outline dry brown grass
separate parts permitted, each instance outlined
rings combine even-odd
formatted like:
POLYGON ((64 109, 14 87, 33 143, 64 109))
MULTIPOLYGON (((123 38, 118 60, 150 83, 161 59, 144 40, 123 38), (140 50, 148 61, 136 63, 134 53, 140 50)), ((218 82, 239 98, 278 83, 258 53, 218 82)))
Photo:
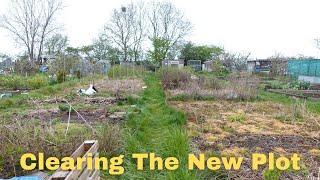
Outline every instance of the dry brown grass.
POLYGON ((122 79, 118 80, 108 79, 101 81, 100 81, 95 84, 98 90, 102 92, 108 93, 112 92, 110 93, 116 94, 114 93, 131 94, 136 94, 142 91, 143 89, 144 84, 143 80, 139 79, 131 78, 133 79, 122 79))
POLYGON ((257 98, 258 92, 259 79, 253 76, 235 75, 228 77, 228 81, 224 81, 214 78, 196 77, 192 79, 188 80, 187 84, 183 86, 181 85, 171 89, 166 92, 169 98, 181 95, 184 95, 195 99, 203 97, 203 99, 210 98, 210 97, 215 99, 224 100, 248 100, 257 98))
MULTIPOLYGON (((188 118, 188 122, 187 126, 189 136, 192 140, 193 151, 198 152, 219 152, 223 155, 237 155, 246 157, 248 160, 251 152, 261 152, 263 153, 274 152, 279 155, 288 155, 292 153, 297 153, 301 154, 303 163, 307 167, 302 171, 307 171, 311 176, 315 176, 317 172, 316 165, 320 163, 318 151, 320 146, 320 127, 314 123, 320 119, 319 115, 310 113, 303 109, 304 104, 294 104, 288 106, 272 102, 234 102, 219 100, 221 101, 176 102, 172 100, 171 104, 181 110, 186 111, 188 118), (234 116, 236 117, 243 114, 245 115, 245 121, 231 121, 229 117, 234 116), (288 120, 279 119, 279 113, 288 115, 288 120), (301 115, 301 119, 294 118, 298 110, 301 115)), ((255 173, 243 166, 242 170, 238 172, 231 172, 230 177, 262 178, 261 172, 255 173)), ((304 178, 304 172, 299 173, 284 173, 284 176, 290 178, 304 178)))

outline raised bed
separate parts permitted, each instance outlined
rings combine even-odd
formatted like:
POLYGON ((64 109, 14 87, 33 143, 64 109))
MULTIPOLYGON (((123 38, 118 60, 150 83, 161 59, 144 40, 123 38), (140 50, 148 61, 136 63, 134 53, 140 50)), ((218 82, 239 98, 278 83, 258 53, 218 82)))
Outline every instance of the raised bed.
POLYGON ((300 98, 305 98, 305 99, 309 98, 313 99, 320 100, 320 90, 291 90, 285 89, 287 90, 279 89, 268 89, 267 91, 280 94, 284 94, 286 95, 295 97, 300 98))

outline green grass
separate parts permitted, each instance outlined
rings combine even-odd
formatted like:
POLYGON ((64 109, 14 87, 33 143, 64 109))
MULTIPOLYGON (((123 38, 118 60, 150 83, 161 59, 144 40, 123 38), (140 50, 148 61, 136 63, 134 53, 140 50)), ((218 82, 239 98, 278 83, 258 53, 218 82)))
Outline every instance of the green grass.
MULTIPOLYGON (((299 101, 301 102, 305 100, 301 100, 303 99, 297 100, 292 98, 288 96, 281 94, 274 93, 265 91, 260 91, 258 99, 261 101, 270 101, 280 103, 286 105, 291 105, 298 102, 296 101, 299 101)), ((307 110, 314 113, 319 114, 320 114, 320 102, 318 101, 307 99, 306 102, 307 110)))
POLYGON ((125 166, 126 171, 122 178, 129 179, 195 179, 196 177, 195 173, 187 170, 187 160, 189 149, 187 133, 183 126, 186 122, 186 118, 184 114, 168 106, 165 100, 165 95, 156 76, 150 75, 145 79, 146 85, 149 87, 143 92, 141 100, 138 102, 138 106, 142 111, 138 114, 134 114, 128 117, 128 120, 125 126, 124 134, 125 142, 125 153, 127 158, 125 166), (130 157, 134 153, 150 153, 153 152, 158 156, 164 158, 172 156, 178 158, 180 166, 177 170, 171 171, 166 170, 158 171, 150 171, 147 163, 144 171, 138 171, 136 168, 136 162, 130 157))
POLYGON ((243 113, 239 113, 241 114, 234 114, 227 117, 228 120, 232 122, 238 122, 242 123, 245 122, 246 118, 245 114, 243 113))

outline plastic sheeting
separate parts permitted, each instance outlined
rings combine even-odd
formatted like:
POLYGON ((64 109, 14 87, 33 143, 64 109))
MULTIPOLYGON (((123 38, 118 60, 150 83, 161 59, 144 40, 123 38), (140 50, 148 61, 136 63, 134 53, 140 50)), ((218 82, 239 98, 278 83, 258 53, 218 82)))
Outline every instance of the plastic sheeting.
POLYGON ((299 75, 308 76, 320 77, 320 59, 314 59, 310 60, 307 59, 303 60, 289 60, 288 63, 287 69, 288 75, 290 75, 292 77, 297 78, 299 75))

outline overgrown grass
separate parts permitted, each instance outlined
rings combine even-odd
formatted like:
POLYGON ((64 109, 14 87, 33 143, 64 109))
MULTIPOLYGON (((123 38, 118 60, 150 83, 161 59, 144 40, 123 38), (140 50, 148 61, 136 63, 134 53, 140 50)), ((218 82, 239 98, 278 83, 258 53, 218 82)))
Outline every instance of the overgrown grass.
POLYGON ((320 102, 318 101, 312 100, 306 99, 308 100, 301 100, 303 99, 297 100, 292 98, 288 96, 282 94, 278 94, 270 92, 264 91, 260 91, 258 99, 261 101, 270 101, 280 103, 286 105, 292 105, 298 102, 299 103, 306 101, 306 109, 311 112, 318 114, 320 114, 320 102))
POLYGON ((11 89, 15 90, 20 89, 38 89, 45 86, 49 85, 49 79, 46 75, 40 74, 35 74, 37 75, 26 77, 18 75, 2 76, 0 76, 0 87, 10 88, 11 89))
MULTIPOLYGON (((7 178, 17 175, 23 175, 31 172, 24 171, 20 166, 19 160, 22 154, 27 153, 32 153, 36 154, 39 152, 44 152, 46 157, 50 157, 52 156, 61 158, 62 157, 69 156, 84 140, 93 139, 97 139, 99 142, 99 153, 103 156, 112 156, 120 153, 122 145, 121 132, 121 127, 117 124, 110 124, 106 123, 98 124, 92 128, 96 131, 95 135, 93 132, 86 124, 70 123, 67 135, 66 133, 67 125, 68 124, 57 121, 49 122, 35 120, 22 121, 24 122, 17 121, 11 124, 1 125, 0 128, 0 140, 1 144, 0 153, 0 177, 7 178)), ((4 124, 1 121, 0 124, 4 124)))
POLYGON ((186 121, 186 118, 184 114, 168 106, 165 100, 165 95, 158 80, 154 75, 150 75, 145 80, 146 84, 148 87, 144 92, 138 106, 141 110, 141 113, 129 116, 124 132, 125 141, 125 152, 127 155, 128 159, 125 164, 126 172, 123 176, 128 179, 195 179, 195 173, 187 170, 187 157, 189 152, 188 139, 186 131, 183 127, 186 121), (150 171, 148 164, 145 166, 145 170, 139 172, 136 168, 136 163, 130 156, 134 153, 149 153, 154 152, 158 156, 164 158, 172 156, 179 158, 179 168, 174 171, 150 171))
POLYGON ((5 109, 6 110, 10 108, 21 108, 27 104, 23 102, 25 102, 31 98, 38 99, 45 98, 49 96, 52 96, 63 93, 66 97, 67 98, 73 98, 69 96, 76 96, 75 92, 69 94, 65 94, 66 92, 65 90, 69 88, 84 84, 88 85, 89 82, 93 79, 97 79, 101 78, 100 76, 96 76, 94 77, 88 77, 78 80, 80 79, 74 79, 58 84, 51 85, 47 84, 46 86, 40 87, 40 85, 38 89, 33 90, 28 93, 28 95, 24 94, 14 94, 13 97, 12 97, 8 99, 4 98, 5 99, 0 99, 0 112, 1 114, 1 109, 5 109))

